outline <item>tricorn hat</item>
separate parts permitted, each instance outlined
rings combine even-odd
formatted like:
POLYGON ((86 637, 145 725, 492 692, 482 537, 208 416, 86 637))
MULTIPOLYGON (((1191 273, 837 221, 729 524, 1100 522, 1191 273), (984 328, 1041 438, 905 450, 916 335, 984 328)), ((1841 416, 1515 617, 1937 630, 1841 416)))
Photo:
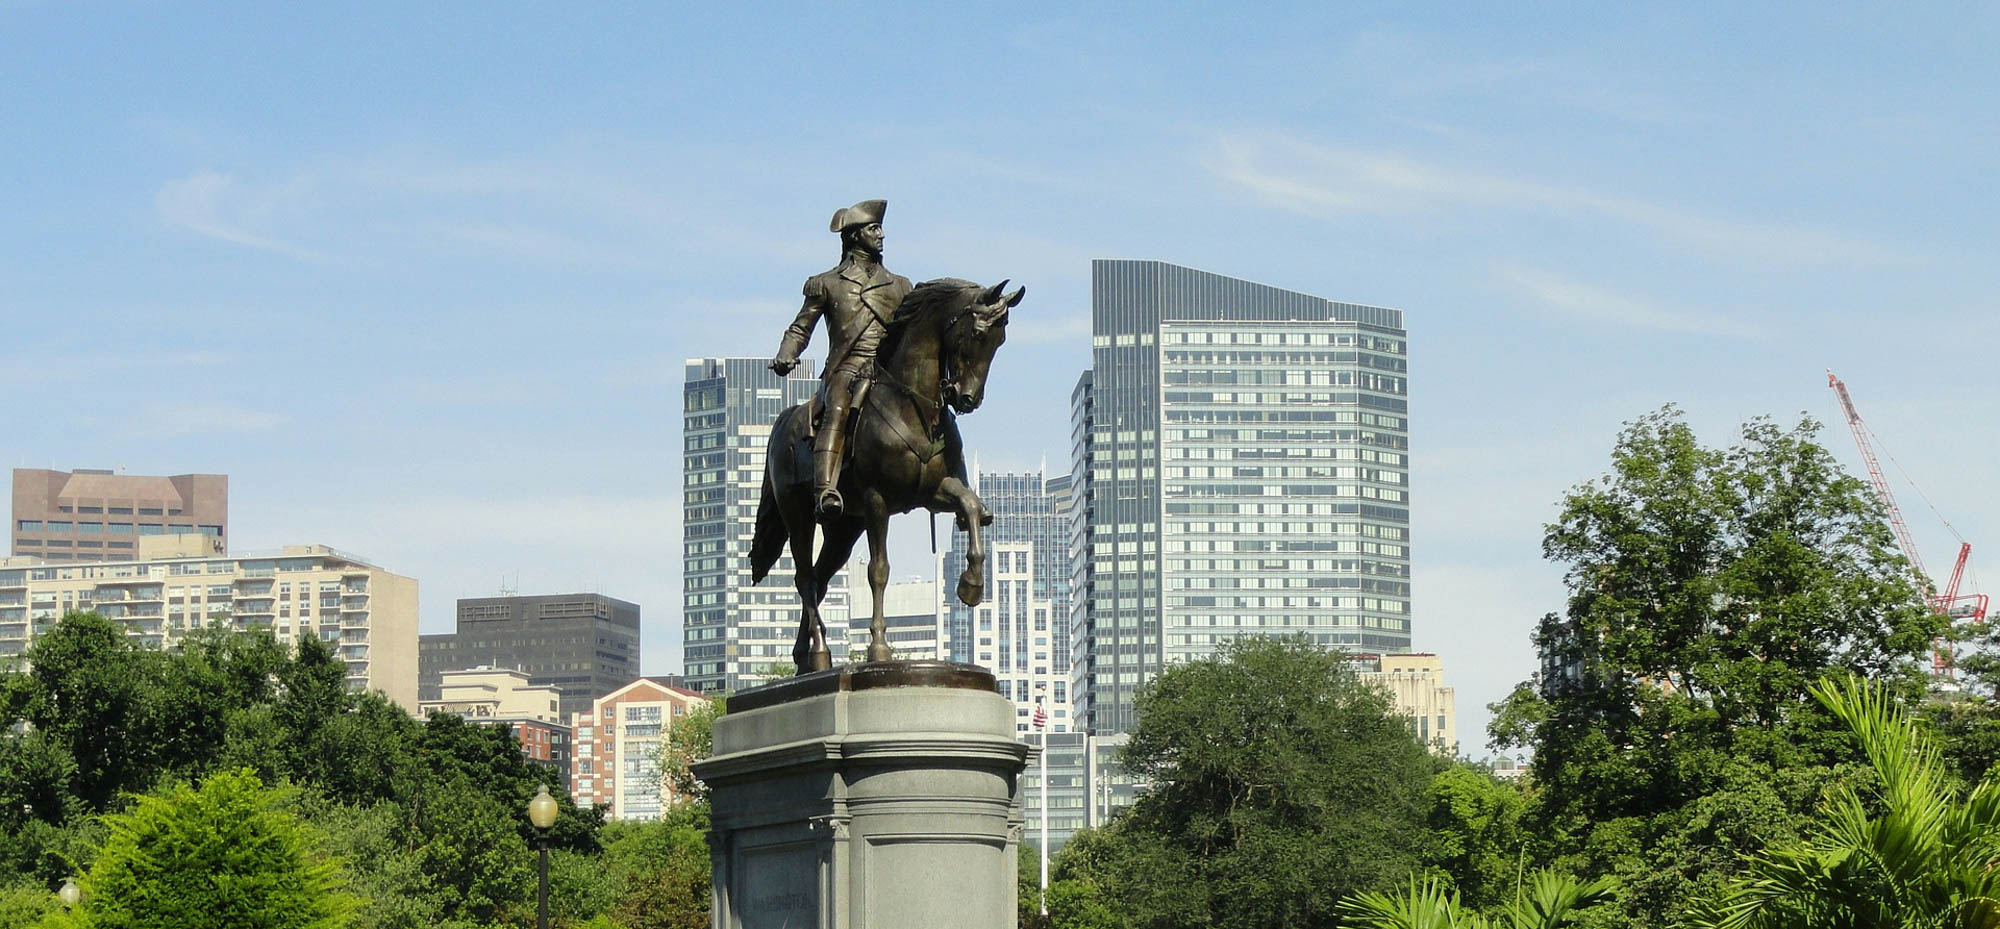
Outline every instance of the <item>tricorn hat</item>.
POLYGON ((881 222, 886 212, 886 199, 863 200, 853 206, 837 210, 830 223, 830 232, 840 232, 849 227, 881 222))

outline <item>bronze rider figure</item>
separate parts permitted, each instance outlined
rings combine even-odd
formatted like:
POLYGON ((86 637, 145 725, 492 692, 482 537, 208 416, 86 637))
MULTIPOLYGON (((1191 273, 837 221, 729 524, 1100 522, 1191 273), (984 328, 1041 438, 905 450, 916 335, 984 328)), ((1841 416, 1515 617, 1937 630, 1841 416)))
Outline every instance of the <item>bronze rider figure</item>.
MULTIPOLYGON (((817 515, 823 519, 838 518, 846 506, 837 487, 852 415, 861 409, 875 375, 874 361, 888 326, 912 288, 910 280, 887 270, 882 264, 886 202, 876 198, 836 211, 829 228, 841 236, 842 256, 839 265, 806 280, 802 308, 785 333, 769 369, 783 377, 795 368, 816 324, 824 317, 829 349, 820 389, 821 413, 815 424, 812 444, 814 485, 817 515)), ((949 415, 941 423, 944 448, 952 475, 965 481, 962 441, 949 415)), ((982 508, 982 524, 991 523, 991 515, 982 508)))

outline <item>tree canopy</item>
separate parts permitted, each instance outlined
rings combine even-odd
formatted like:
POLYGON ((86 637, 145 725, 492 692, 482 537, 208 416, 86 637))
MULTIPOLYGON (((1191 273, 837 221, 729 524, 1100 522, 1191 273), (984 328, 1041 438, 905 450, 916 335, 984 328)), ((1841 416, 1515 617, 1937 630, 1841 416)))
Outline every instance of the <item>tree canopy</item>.
POLYGON ((1435 763, 1384 694, 1362 682, 1343 656, 1297 639, 1244 638, 1223 647, 1217 656, 1169 668, 1143 690, 1123 763, 1152 788, 1112 827, 1082 839, 1082 854, 1065 856, 1062 879, 1100 890, 1105 901, 1141 929, 1189 926, 1276 927, 1328 924, 1341 897, 1400 878, 1416 865, 1424 839, 1429 780, 1435 763))
POLYGON ((1571 490, 1544 536, 1544 555, 1566 567, 1567 608, 1543 618, 1535 635, 1544 673, 1496 708, 1495 743, 1533 748, 1538 797, 1531 816, 1541 856, 1593 874, 1617 874, 1626 880, 1625 912, 1636 924, 1659 925, 1671 910, 1735 870, 1740 852, 1795 833, 1826 787, 1854 775, 1859 759, 1834 718, 1809 696, 1809 685, 1826 674, 1857 674, 1883 681, 1907 698, 1924 690, 1923 659, 1943 624, 1926 606, 1872 495, 1816 442, 1817 424, 1806 418, 1787 430, 1761 418, 1744 426, 1736 444, 1720 449, 1703 446, 1678 412, 1669 407, 1627 425, 1612 450, 1610 472, 1571 490))

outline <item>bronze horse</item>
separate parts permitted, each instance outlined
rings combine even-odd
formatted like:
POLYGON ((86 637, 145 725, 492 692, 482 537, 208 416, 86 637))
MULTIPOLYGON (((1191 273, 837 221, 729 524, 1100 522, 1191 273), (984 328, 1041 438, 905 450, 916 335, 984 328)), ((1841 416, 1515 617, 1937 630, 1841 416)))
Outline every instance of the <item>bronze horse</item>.
POLYGON ((869 541, 868 579, 874 602, 867 660, 890 660, 882 602, 889 575, 886 541, 889 516, 917 509, 954 513, 969 534, 966 564, 956 589, 961 602, 975 606, 983 599, 985 554, 980 529, 981 504, 975 492, 951 473, 943 446, 943 429, 950 410, 968 414, 981 404, 992 358, 1004 340, 1009 309, 1021 302, 1025 287, 1005 294, 1006 281, 987 289, 968 281, 947 278, 918 284, 902 301, 876 358, 874 383, 855 415, 839 486, 846 510, 823 525, 824 538, 817 560, 813 559, 815 517, 807 404, 796 405, 781 413, 772 429, 751 555, 754 583, 763 581, 789 542, 802 609, 793 658, 800 674, 832 666, 819 607, 831 578, 840 570, 863 532, 869 541))

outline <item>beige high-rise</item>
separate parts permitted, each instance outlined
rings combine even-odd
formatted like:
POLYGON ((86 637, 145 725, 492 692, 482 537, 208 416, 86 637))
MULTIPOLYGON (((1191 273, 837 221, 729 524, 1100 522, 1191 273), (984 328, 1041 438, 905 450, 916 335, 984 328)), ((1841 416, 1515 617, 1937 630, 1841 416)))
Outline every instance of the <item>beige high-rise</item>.
POLYGON ((411 712, 417 709, 418 644, 418 582, 323 545, 288 546, 277 552, 224 555, 220 539, 200 534, 139 538, 136 559, 78 565, 24 556, 0 559, 0 665, 26 652, 35 637, 48 631, 68 612, 93 610, 124 625, 129 636, 142 645, 165 648, 190 631, 219 620, 236 629, 270 628, 282 643, 306 635, 319 635, 346 662, 350 690, 379 690, 411 712))
POLYGON ((1454 756, 1458 750, 1455 723, 1455 688, 1446 685, 1441 658, 1432 653, 1356 655, 1360 679, 1380 688, 1392 698, 1397 713, 1411 719, 1418 738, 1437 755, 1454 756))
POLYGON ((34 469, 13 470, 10 551, 13 555, 38 557, 50 562, 130 561, 138 557, 138 542, 145 537, 200 533, 228 543, 228 480, 227 475, 193 474, 170 476, 123 475, 106 470, 79 469, 73 472, 34 469))

